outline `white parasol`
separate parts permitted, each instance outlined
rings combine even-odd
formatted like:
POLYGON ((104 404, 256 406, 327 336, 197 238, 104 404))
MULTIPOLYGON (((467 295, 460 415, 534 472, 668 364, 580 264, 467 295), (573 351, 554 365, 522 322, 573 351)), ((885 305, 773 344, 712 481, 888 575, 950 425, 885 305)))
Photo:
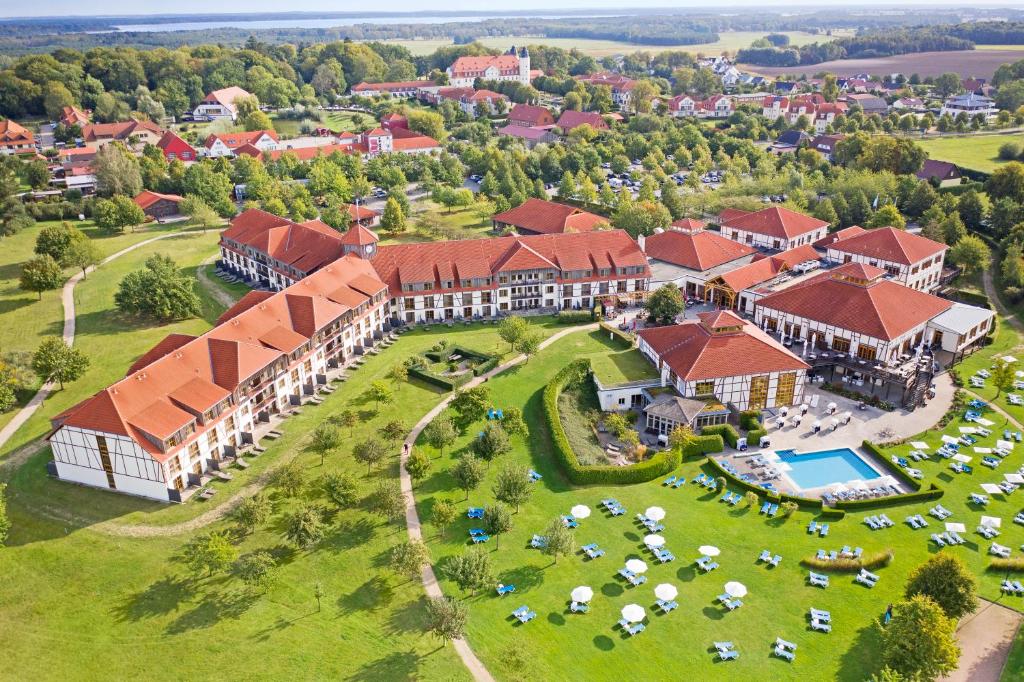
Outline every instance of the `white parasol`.
POLYGON ((742 597, 747 595, 747 587, 741 583, 734 581, 726 583, 724 588, 726 593, 733 597, 742 597))
POLYGON ((980 525, 992 528, 997 528, 1001 527, 1001 517, 982 516, 980 520, 980 525))
POLYGON ((997 484, 989 483, 983 483, 979 485, 986 493, 993 494, 999 494, 1004 492, 997 484))
POLYGON ((642 621, 645 617, 646 613, 644 608, 642 606, 635 604, 629 604, 622 608, 621 613, 624 620, 633 623, 642 621))
POLYGON ((956 454, 951 458, 962 463, 968 463, 974 459, 970 456, 960 453, 956 454))
POLYGON ((571 595, 572 602, 589 603, 593 596, 593 590, 587 586, 580 586, 572 590, 571 595))
POLYGON ((570 509, 570 514, 577 519, 585 519, 589 517, 591 513, 590 508, 585 505, 576 505, 570 509))
POLYGON ((636 574, 640 574, 646 572, 648 568, 646 563, 639 559, 631 559, 626 562, 626 568, 630 571, 636 574))
POLYGON ((644 542, 647 547, 652 548, 658 548, 664 546, 666 541, 664 537, 655 534, 651 534, 644 537, 644 542))
POLYGON ((947 531, 952 532, 962 533, 966 532, 966 526, 962 523, 948 522, 944 525, 947 531))
POLYGON ((666 515, 665 509, 657 506, 653 506, 646 509, 645 514, 646 517, 654 521, 660 521, 664 519, 666 515))
POLYGON ((710 557, 714 557, 720 555, 720 550, 718 547, 707 545, 705 545, 698 548, 699 553, 710 557))
POLYGON ((654 592, 656 597, 664 601, 670 601, 676 598, 678 591, 674 585, 665 583, 666 584, 660 584, 656 586, 654 592))
POLYGON ((982 454, 992 454, 992 448, 986 447, 979 447, 977 446, 973 448, 975 453, 982 454))

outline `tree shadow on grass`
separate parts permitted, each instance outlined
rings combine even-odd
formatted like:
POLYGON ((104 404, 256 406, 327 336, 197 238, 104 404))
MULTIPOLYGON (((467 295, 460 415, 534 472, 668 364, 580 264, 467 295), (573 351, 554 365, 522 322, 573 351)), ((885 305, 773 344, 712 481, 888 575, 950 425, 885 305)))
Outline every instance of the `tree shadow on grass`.
POLYGON ((707 618, 711 620, 722 620, 724 617, 724 613, 719 609, 713 606, 707 606, 702 609, 702 614, 707 618))
POLYGON ((602 651, 611 651, 615 646, 614 641, 609 637, 605 635, 594 636, 593 643, 596 648, 602 651))
POLYGON ((401 608, 392 609, 389 615, 387 623, 390 632, 396 634, 420 633, 424 631, 425 620, 423 616, 426 612, 426 595, 421 595, 416 601, 401 608))
POLYGON ((622 585, 614 582, 610 582, 603 585, 600 589, 602 594, 608 597, 617 597, 622 595, 625 591, 622 585))
POLYGON ((341 523, 318 544, 318 549, 339 552, 365 545, 376 534, 376 525, 369 519, 364 517, 356 520, 341 523))
POLYGON ((694 565, 684 565, 679 568, 676 573, 678 579, 685 582, 693 581, 697 575, 697 571, 694 565))
POLYGON ((637 532, 631 531, 627 531, 623 533, 623 537, 627 540, 631 542, 640 542, 641 538, 637 532))
POLYGON ((541 568, 533 565, 526 565, 502 572, 499 576, 499 580, 504 584, 512 584, 516 586, 517 591, 524 591, 539 586, 544 582, 545 574, 541 568))
POLYGON ((373 682, 380 680, 414 680, 419 677, 418 672, 422 657, 414 651, 396 651, 366 664, 357 672, 346 679, 351 680, 373 682))
POLYGON ((338 599, 338 606, 343 614, 357 611, 372 610, 387 606, 393 601, 395 594, 395 588, 388 576, 379 575, 373 577, 365 582, 350 594, 344 595, 338 599))
POLYGON ((881 647, 881 638, 878 629, 872 624, 858 631, 852 643, 840 657, 839 666, 835 679, 841 682, 859 682, 869 677, 871 673, 878 668, 878 652, 881 647))
POLYGON ((565 617, 561 614, 553 611, 548 614, 547 618, 548 622, 554 625, 559 626, 565 625, 566 621, 565 617))
POLYGON ((192 630, 210 628, 225 620, 236 620, 246 613, 255 603, 259 599, 258 595, 246 589, 239 589, 230 591, 216 592, 206 595, 194 609, 185 613, 167 626, 166 633, 171 635, 182 634, 192 630))
POLYGON ((188 595, 187 590, 191 583, 184 579, 174 576, 165 576, 152 584, 144 590, 129 596, 119 604, 113 607, 112 612, 119 622, 135 622, 148 618, 166 615, 176 611, 188 595))

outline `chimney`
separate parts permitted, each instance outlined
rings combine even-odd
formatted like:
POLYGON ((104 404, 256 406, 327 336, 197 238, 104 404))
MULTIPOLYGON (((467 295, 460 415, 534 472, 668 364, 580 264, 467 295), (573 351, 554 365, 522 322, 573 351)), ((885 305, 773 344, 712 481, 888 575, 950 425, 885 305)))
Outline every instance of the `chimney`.
POLYGON ((639 247, 642 252, 646 253, 645 246, 646 237, 641 233, 637 238, 637 243, 639 247))

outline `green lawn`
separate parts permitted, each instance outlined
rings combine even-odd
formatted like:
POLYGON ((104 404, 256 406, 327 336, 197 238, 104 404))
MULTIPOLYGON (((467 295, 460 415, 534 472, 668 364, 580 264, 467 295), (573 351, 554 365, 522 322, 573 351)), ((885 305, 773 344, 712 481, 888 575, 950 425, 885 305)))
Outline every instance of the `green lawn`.
MULTIPOLYGON (((743 655, 728 667, 732 678, 865 680, 877 667, 877 639, 871 623, 900 595, 909 571, 936 551, 925 531, 913 531, 901 521, 910 513, 927 513, 927 503, 884 510, 899 525, 883 531, 869 531, 859 512, 833 522, 826 540, 805 532, 813 514, 801 511, 789 520, 769 520, 743 505, 728 507, 689 483, 681 489, 667 489, 657 481, 640 485, 574 487, 567 484, 549 455, 548 435, 541 425, 540 393, 561 366, 577 357, 605 352, 598 340, 587 334, 574 334, 542 352, 525 367, 487 382, 498 407, 521 406, 532 429, 528 443, 518 443, 506 460, 526 463, 545 476, 517 516, 514 529, 491 555, 498 582, 516 584, 516 595, 499 599, 492 591, 466 599, 471 608, 470 643, 498 678, 572 676, 589 679, 649 678, 654 670, 669 670, 703 679, 721 677, 708 649, 715 640, 733 640, 743 655), (828 590, 809 587, 800 561, 820 548, 836 549, 848 544, 870 553, 893 548, 896 557, 891 566, 877 570, 882 579, 873 591, 853 583, 852 575, 834 574, 828 590), (575 532, 578 544, 598 542, 608 555, 588 562, 578 554, 555 563, 528 546, 529 538, 576 504, 587 504, 595 513, 575 532), (678 560, 665 565, 655 564, 642 546, 643 529, 631 521, 634 514, 654 504, 667 509, 665 538, 678 560), (627 640, 615 626, 622 605, 635 602, 649 609, 647 632, 627 640), (679 587, 681 609, 668 615, 654 615, 652 586, 668 581, 679 587), (751 590, 739 612, 728 613, 714 601, 728 580, 740 580, 751 590), (648 560, 648 584, 632 589, 614 574, 632 556, 648 560), (720 569, 708 575, 697 575, 692 564, 702 543, 721 547, 720 569), (579 584, 592 586, 596 595, 589 615, 568 613, 569 591, 579 584), (831 611, 836 625, 831 636, 809 631, 806 614, 810 606, 831 611), (770 656, 770 645, 778 635, 799 645, 794 665, 770 656), (600 499, 615 497, 629 509, 628 517, 610 518, 598 510, 600 499), (539 618, 523 627, 510 621, 510 611, 524 603, 537 612, 539 618), (768 570, 755 561, 763 548, 784 556, 780 568, 768 570), (509 661, 523 661, 521 669, 509 670, 509 661)), ((988 543, 972 532, 981 513, 967 504, 968 491, 980 491, 977 482, 1001 480, 1001 475, 979 466, 973 476, 954 476, 943 459, 919 467, 948 491, 941 502, 968 526, 968 546, 953 549, 979 576, 982 596, 999 598, 999 576, 986 574, 988 543)), ((435 499, 448 498, 462 505, 484 505, 491 501, 490 484, 501 464, 491 465, 488 480, 465 501, 445 469, 461 454, 457 446, 441 460, 445 464, 418 488, 419 509, 427 516, 435 499)), ((466 532, 472 523, 463 519, 443 537, 429 536, 437 561, 467 550, 466 532)), ((996 497, 986 512, 1007 519, 1000 542, 1016 548, 1024 539, 1024 529, 1009 522, 1021 503, 996 497)), ((980 364, 1018 341, 1012 332, 971 360, 980 364)), ((1001 469, 1013 471, 1024 461, 1024 445, 1018 447, 1001 469)), ((702 467, 691 462, 677 472, 691 479, 702 467)), ((923 437, 934 446, 939 442, 937 432, 923 437)), ((961 422, 955 421, 945 431, 958 433, 961 422)), ((470 424, 464 446, 479 427, 470 424)), ((457 593, 457 587, 445 581, 446 592, 457 593)), ((910 446, 900 446, 892 452, 904 454, 910 446)))
POLYGON ((591 363, 595 374, 604 386, 648 379, 656 379, 659 375, 651 363, 638 351, 634 349, 623 350, 617 341, 612 341, 607 338, 608 333, 596 331, 590 334, 596 340, 600 341, 607 348, 606 352, 591 356, 591 363))
POLYGON ((915 141, 928 152, 930 158, 952 162, 961 167, 986 172, 990 172, 1005 162, 998 159, 998 148, 1009 141, 1024 146, 1024 134, 1005 134, 1003 135, 970 135, 950 137, 919 139, 915 141))
MULTIPOLYGON (((326 539, 312 552, 297 552, 283 544, 281 516, 297 503, 275 495, 275 516, 266 527, 236 543, 242 553, 266 548, 281 560, 279 581, 264 595, 251 595, 237 579, 220 576, 192 583, 176 557, 191 533, 152 538, 113 537, 111 533, 135 524, 162 526, 191 519, 225 502, 235 490, 293 457, 299 459, 311 481, 330 471, 350 471, 358 477, 361 499, 383 480, 397 478, 397 456, 370 475, 349 456, 352 444, 377 432, 384 423, 399 417, 411 424, 443 397, 436 389, 416 381, 397 386, 394 405, 378 409, 362 395, 372 381, 386 378, 393 365, 453 336, 469 348, 506 352, 494 325, 472 325, 468 328, 417 330, 403 336, 392 349, 369 360, 321 406, 310 406, 280 427, 285 435, 227 484, 218 483, 216 499, 169 506, 54 481, 43 474, 46 451, 32 458, 10 481, 10 512, 14 526, 9 544, 0 555, 0 572, 9 578, 0 589, 0 637, 5 643, 5 664, 25 678, 145 677, 150 680, 207 677, 210 670, 230 666, 230 678, 319 678, 364 680, 469 679, 451 647, 439 648, 437 640, 423 635, 422 586, 385 572, 388 549, 405 538, 405 528, 365 512, 363 504, 331 515, 326 539), (362 418, 337 454, 328 457, 325 465, 304 447, 309 432, 326 417, 353 408, 362 418), (323 585, 322 608, 318 613, 313 595, 315 582, 323 585)), ((530 322, 546 336, 563 328, 542 317, 530 322)), ((141 346, 130 339, 149 333, 138 330, 119 335, 119 345, 141 346)), ((312 484, 305 496, 308 501, 325 503, 312 484)), ((122 373, 130 357, 111 361, 122 373)), ((186 246, 176 244, 179 260, 185 261, 186 246)))
POLYGON ((481 218, 473 207, 447 209, 426 198, 412 205, 412 213, 407 219, 407 231, 396 235, 381 232, 381 245, 389 244, 451 239, 462 239, 481 238, 493 236, 490 217, 481 218))
MULTIPOLYGON (((695 53, 716 54, 725 51, 734 51, 749 46, 754 40, 764 37, 769 32, 743 31, 722 31, 718 41, 705 44, 656 45, 637 44, 611 40, 572 38, 546 38, 534 36, 506 37, 480 37, 476 40, 490 48, 506 50, 513 44, 544 45, 568 50, 575 49, 594 57, 603 57, 640 51, 658 52, 673 50, 682 50, 695 53)), ((387 40, 382 42, 401 45, 407 48, 416 56, 427 55, 442 47, 450 47, 453 43, 449 39, 415 39, 411 40, 387 40)), ((787 31, 793 45, 800 45, 828 39, 826 37, 798 31, 787 31)))
POLYGON ((1015 641, 1008 660, 1004 668, 1001 680, 1004 682, 1021 682, 1024 678, 1024 629, 1020 629, 1017 634, 1015 641))

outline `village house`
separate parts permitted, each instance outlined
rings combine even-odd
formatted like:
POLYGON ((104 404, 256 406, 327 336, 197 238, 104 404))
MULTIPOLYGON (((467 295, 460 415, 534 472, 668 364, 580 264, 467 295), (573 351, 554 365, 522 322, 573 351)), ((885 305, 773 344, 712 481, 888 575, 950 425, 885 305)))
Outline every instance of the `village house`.
POLYGON ((256 131, 238 132, 215 134, 209 134, 204 142, 204 155, 212 158, 223 157, 233 157, 243 147, 251 145, 261 153, 273 151, 279 147, 279 139, 277 133, 273 130, 258 130, 256 131))
POLYGON ((488 81, 512 81, 528 85, 530 81, 530 55, 526 47, 517 50, 514 45, 509 51, 501 55, 465 56, 460 57, 450 66, 446 70, 450 85, 454 87, 472 87, 477 79, 488 81))
POLYGON ((0 121, 0 153, 7 155, 36 154, 34 134, 26 128, 8 118, 7 120, 0 121))
POLYGON ((573 129, 581 125, 588 125, 595 130, 599 131, 609 129, 608 124, 600 114, 595 112, 583 112, 572 110, 564 110, 560 116, 556 124, 563 134, 567 134, 573 129))
POLYGON ((960 170, 955 164, 951 162, 932 159, 926 159, 923 164, 921 169, 916 173, 916 177, 921 180, 935 183, 940 187, 947 187, 959 185, 962 181, 962 175, 960 170))
MULTIPOLYGON (((802 401, 806 375, 809 365, 755 326, 729 311, 700 313, 697 320, 689 320, 676 325, 643 329, 637 333, 638 349, 656 366, 661 376, 661 385, 674 388, 685 399, 712 400, 736 410, 775 408, 796 405, 802 401)), ((647 426, 663 434, 670 433, 676 424, 664 424, 647 417, 647 426)))
POLYGON ((550 111, 545 107, 523 104, 515 104, 508 113, 508 126, 532 127, 555 126, 555 120, 550 111))
POLYGON ((168 161, 179 160, 186 162, 195 161, 197 157, 195 149, 184 140, 172 131, 168 130, 164 134, 156 144, 168 161))
POLYGON ((865 93, 851 93, 843 96, 841 100, 847 107, 860 106, 865 116, 869 116, 873 114, 886 115, 888 111, 888 105, 884 99, 876 95, 865 93))
POLYGON ((90 116, 91 112, 87 110, 84 111, 74 106, 62 106, 61 115, 58 122, 68 127, 78 126, 80 128, 86 125, 90 122, 90 116))
POLYGON ((166 132, 156 124, 149 121, 131 120, 121 122, 92 124, 82 127, 81 132, 82 138, 86 146, 97 150, 112 142, 121 142, 134 151, 140 151, 148 144, 156 145, 166 132))
POLYGON ((252 97, 251 93, 238 86, 231 86, 226 88, 215 90, 209 93, 192 112, 193 119, 197 121, 211 121, 225 119, 235 122, 238 117, 236 100, 252 97))
POLYGON ((558 141, 558 137, 548 128, 528 127, 517 125, 507 125, 496 130, 497 136, 508 137, 520 139, 529 150, 540 144, 550 144, 558 141))
POLYGON ((386 288, 366 260, 348 254, 280 293, 250 292, 220 317, 215 328, 199 337, 173 333, 138 360, 124 378, 53 418, 49 441, 53 454, 50 471, 62 480, 167 502, 182 502, 196 492, 224 462, 255 441, 260 424, 302 402, 326 384, 329 370, 345 365, 382 335, 388 314, 386 288))
POLYGON ((638 243, 646 255, 651 272, 651 288, 656 289, 667 283, 675 284, 687 298, 697 298, 703 300, 705 296, 705 283, 721 274, 750 263, 758 251, 752 247, 726 238, 714 232, 706 231, 703 221, 691 219, 683 219, 674 222, 670 228, 648 236, 639 236, 638 243))
POLYGON ((385 94, 395 97, 408 98, 418 96, 425 87, 436 86, 432 81, 423 80, 373 83, 362 82, 352 86, 350 90, 351 94, 367 97, 379 96, 385 94))
POLYGON ((507 106, 508 98, 496 92, 484 89, 478 90, 471 87, 441 87, 434 93, 427 96, 427 100, 435 105, 447 100, 455 102, 463 112, 472 118, 476 117, 481 106, 491 115, 496 114, 507 106))
POLYGON ((810 148, 821 154, 826 160, 831 161, 837 144, 846 137, 842 134, 819 134, 810 142, 810 148))
POLYGON ((834 263, 861 263, 880 268, 893 279, 912 289, 931 291, 939 287, 947 246, 918 235, 891 226, 864 231, 838 240, 828 245, 825 258, 834 263))
POLYGON ((181 196, 173 194, 165 194, 145 190, 132 199, 143 211, 147 217, 158 220, 180 216, 180 203, 184 200, 181 196))
POLYGON ((704 100, 700 100, 686 94, 682 94, 669 99, 667 103, 668 110, 671 115, 678 117, 717 118, 728 118, 735 110, 735 104, 732 98, 723 94, 714 95, 704 100))
POLYGON ((595 86, 606 86, 610 89, 613 103, 621 109, 628 109, 631 102, 632 92, 636 85, 636 81, 621 74, 605 71, 587 75, 577 75, 575 80, 595 86))
POLYGON ((954 118, 961 113, 965 113, 969 119, 977 115, 983 115, 986 119, 994 117, 999 111, 993 99, 972 93, 956 95, 945 100, 940 111, 940 115, 948 115, 954 118))
POLYGON ((492 224, 495 232, 502 232, 510 228, 522 235, 551 234, 571 232, 587 232, 608 227, 608 220, 601 216, 587 212, 579 208, 535 198, 530 198, 518 206, 507 211, 492 216, 492 224))
POLYGON ((728 216, 720 216, 721 234, 735 241, 763 249, 776 250, 788 250, 801 245, 810 244, 824 237, 827 232, 829 224, 814 217, 802 214, 780 206, 773 206, 754 212, 731 210, 728 216))

